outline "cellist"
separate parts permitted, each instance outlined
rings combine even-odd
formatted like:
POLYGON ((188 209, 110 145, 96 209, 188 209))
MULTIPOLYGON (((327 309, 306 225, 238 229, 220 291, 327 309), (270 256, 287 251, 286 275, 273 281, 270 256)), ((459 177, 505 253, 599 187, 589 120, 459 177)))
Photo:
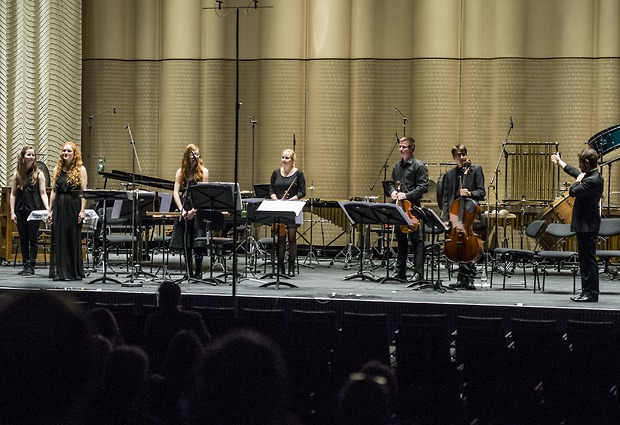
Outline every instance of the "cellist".
MULTIPOLYGON (((478 202, 484 199, 486 195, 483 170, 481 166, 472 164, 468 157, 467 148, 462 144, 451 147, 452 158, 456 161, 456 167, 447 171, 443 179, 443 195, 442 214, 441 219, 447 224, 449 223, 450 211, 450 207, 453 201, 462 197, 468 198, 478 202)), ((448 286, 454 288, 463 288, 471 290, 475 290, 474 280, 476 275, 476 267, 474 262, 460 262, 458 270, 457 282, 448 286)))
MULTIPOLYGON (((419 206, 422 195, 428 191, 428 170, 423 162, 414 158, 413 153, 415 149, 415 140, 410 137, 399 138, 399 149, 402 159, 394 165, 389 188, 391 198, 395 201, 409 200, 413 206, 419 206)), ((411 281, 415 282, 423 279, 424 255, 424 249, 421 230, 419 226, 414 232, 405 233, 397 226, 395 230, 395 234, 397 241, 397 257, 395 277, 404 281, 408 281, 406 272, 408 251, 408 239, 411 239, 414 250, 414 267, 415 271, 411 281)))

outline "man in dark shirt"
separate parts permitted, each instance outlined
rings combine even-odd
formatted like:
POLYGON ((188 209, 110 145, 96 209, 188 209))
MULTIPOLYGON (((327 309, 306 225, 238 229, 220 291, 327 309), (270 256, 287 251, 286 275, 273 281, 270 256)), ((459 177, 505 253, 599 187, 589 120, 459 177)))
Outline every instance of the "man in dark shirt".
POLYGON ((179 285, 171 281, 164 281, 158 289, 158 303, 159 307, 158 311, 149 315, 146 320, 145 331, 145 349, 150 359, 152 370, 157 373, 162 365, 169 344, 178 331, 183 330, 194 331, 204 346, 208 344, 210 340, 210 336, 203 321, 202 317, 198 312, 181 310, 180 304, 181 292, 179 285))
MULTIPOLYGON (((456 161, 457 166, 446 172, 443 181, 442 212, 441 219, 445 222, 450 221, 450 208, 454 199, 470 199, 476 202, 470 205, 476 206, 478 202, 484 199, 486 195, 483 171, 481 166, 472 164, 468 157, 467 148, 462 144, 453 147, 451 151, 453 159, 456 161)), ((463 288, 471 290, 475 290, 474 280, 476 273, 475 262, 460 262, 458 271, 457 282, 449 286, 453 288, 463 288)))
MULTIPOLYGON (((423 162, 414 158, 413 153, 415 149, 415 140, 410 137, 404 137, 399 140, 399 148, 402 159, 394 165, 389 188, 391 198, 396 201, 408 200, 414 206, 419 206, 422 195, 428 191, 428 170, 423 162)), ((402 232, 398 225, 395 231, 397 246, 396 278, 407 281, 406 273, 408 250, 408 239, 411 239, 414 250, 414 256, 415 272, 411 281, 415 282, 423 279, 424 255, 424 247, 420 228, 407 234, 402 232)))
POLYGON ((583 302, 597 302, 599 294, 599 284, 598 265, 596 259, 596 245, 601 221, 600 208, 599 204, 601 199, 604 185, 603 178, 597 169, 598 156, 595 150, 589 148, 581 151, 578 156, 579 168, 569 165, 561 159, 559 152, 551 155, 552 162, 556 163, 568 174, 576 178, 569 190, 569 195, 575 197, 574 208, 572 213, 571 228, 576 234, 577 244, 580 266, 582 290, 579 296, 571 297, 572 301, 583 302))

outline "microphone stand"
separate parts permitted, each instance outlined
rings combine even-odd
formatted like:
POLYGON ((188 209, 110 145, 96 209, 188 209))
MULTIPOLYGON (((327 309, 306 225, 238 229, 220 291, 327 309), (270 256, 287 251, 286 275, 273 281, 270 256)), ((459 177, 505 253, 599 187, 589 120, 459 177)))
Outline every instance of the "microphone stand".
MULTIPOLYGON (((497 186, 496 181, 498 177, 500 164, 502 157, 506 156, 506 148, 507 142, 513 128, 512 117, 511 118, 510 125, 505 139, 502 146, 497 162, 493 175, 491 182, 489 184, 489 189, 494 186, 495 192, 495 219, 496 239, 499 240, 499 224, 498 209, 499 203, 497 186)), ((504 243, 502 241, 502 246, 504 243)))
MULTIPOLYGON (((207 9, 214 10, 217 16, 219 16, 218 11, 224 9, 235 10, 236 14, 235 29, 235 50, 236 54, 235 61, 235 142, 234 179, 235 187, 238 183, 238 172, 239 162, 238 158, 239 154, 239 111, 241 104, 239 100, 239 15, 240 9, 244 9, 249 12, 250 7, 229 6, 223 7, 221 1, 217 1, 217 7, 205 7, 202 9, 207 9)), ((235 313, 238 313, 237 296, 236 298, 237 286, 237 267, 238 259, 236 248, 233 252, 232 294, 235 313)), ((237 235, 237 190, 234 190, 234 197, 233 220, 233 239, 236 243, 237 235)), ((258 0, 252 0, 253 4, 253 9, 273 8, 273 6, 258 6, 258 0)))
MULTIPOLYGON (((187 282, 191 283, 193 279, 190 272, 190 261, 192 261, 191 254, 187 241, 188 237, 188 221, 180 215, 178 221, 185 220, 184 226, 183 237, 183 243, 185 259, 185 274, 187 278, 187 282)), ((183 210, 187 211, 187 202, 189 195, 189 190, 190 178, 195 165, 197 165, 197 161, 194 161, 187 177, 185 186, 182 197, 182 201, 181 214, 183 210)), ((186 279, 182 278, 174 282, 179 284, 186 279)), ((199 218, 194 217, 195 220, 199 218)))
POLYGON ((250 116, 249 118, 252 128, 252 134, 251 138, 252 142, 252 165, 251 176, 252 190, 254 187, 254 181, 255 183, 254 176, 255 168, 254 164, 255 160, 255 125, 259 125, 255 118, 255 116, 250 116))
POLYGON ((406 124, 408 120, 408 118, 400 111, 398 107, 395 107, 395 111, 397 111, 403 118, 403 137, 406 137, 406 124))
MULTIPOLYGON (((100 115, 107 113, 111 111, 116 114, 116 107, 111 107, 107 109, 91 115, 87 115, 88 135, 88 153, 87 151, 88 165, 89 169, 92 169, 91 157, 92 145, 92 122, 94 118, 100 115)), ((105 204, 104 207, 105 209, 105 204)))
MULTIPOLYGON (((381 169, 375 179, 370 188, 371 193, 378 180, 383 172, 383 181, 387 181, 387 170, 389 166, 388 163, 396 147, 399 143, 399 138, 397 133, 395 133, 395 142, 391 149, 382 166, 381 169)), ((386 256, 385 250, 387 246, 385 234, 385 229, 383 225, 381 228, 381 238, 383 238, 383 243, 381 256, 382 258, 382 265, 385 264, 386 256)), ((386 191, 384 187, 383 189, 383 203, 386 203, 387 197, 386 191)))
MULTIPOLYGON (((141 234, 142 229, 136 229, 136 214, 138 213, 136 210, 136 200, 138 197, 138 191, 135 180, 135 166, 136 162, 141 173, 142 172, 135 146, 135 142, 129 124, 125 127, 128 131, 132 148, 132 207, 131 228, 133 232, 131 242, 131 272, 129 275, 129 282, 123 283, 122 286, 131 287, 139 287, 143 286, 141 282, 135 282, 134 279, 142 274, 154 278, 155 276, 142 271, 141 268, 141 258, 138 259, 138 264, 136 267, 136 256, 141 256, 142 252, 141 247, 136 247, 136 242, 140 245, 142 241, 141 234)), ((139 209, 140 205, 139 199, 137 203, 139 209)))

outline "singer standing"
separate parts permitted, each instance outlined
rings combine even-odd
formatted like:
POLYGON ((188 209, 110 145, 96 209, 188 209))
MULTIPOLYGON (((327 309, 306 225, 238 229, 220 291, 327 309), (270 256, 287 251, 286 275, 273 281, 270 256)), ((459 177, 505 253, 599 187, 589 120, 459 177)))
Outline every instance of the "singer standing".
MULTIPOLYGON (((295 167, 296 157, 295 151, 291 149, 286 149, 282 152, 281 161, 281 167, 273 171, 270 182, 270 193, 271 199, 279 199, 298 200, 302 198, 306 195, 306 182, 304 174, 301 170, 295 167)), ((280 273, 285 274, 284 258, 286 250, 286 242, 288 241, 288 256, 289 276, 294 276, 297 253, 297 248, 296 233, 298 225, 294 224, 289 224, 285 225, 279 225, 286 231, 286 237, 279 237, 278 261, 280 273)))
POLYGON ((81 194, 87 187, 87 172, 83 165, 81 152, 78 146, 73 142, 67 142, 63 146, 52 177, 52 189, 50 197, 47 222, 51 225, 51 248, 49 277, 56 281, 63 280, 80 280, 85 277, 82 255, 82 238, 81 234, 82 224, 85 218, 86 199, 81 194))
POLYGON ((582 291, 579 295, 570 299, 577 302, 597 302, 599 295, 599 280, 598 267, 596 259, 596 245, 601 222, 600 205, 604 183, 603 178, 597 169, 598 156, 595 150, 588 148, 581 151, 578 156, 578 164, 579 168, 569 165, 560 158, 559 152, 551 155, 551 161, 557 164, 568 174, 576 179, 569 189, 569 195, 575 198, 570 230, 576 232, 577 245, 580 267, 582 291))
MULTIPOLYGON (((449 222, 450 212, 450 207, 455 199, 462 197, 473 199, 477 203, 485 198, 486 195, 483 170, 481 166, 472 164, 468 157, 466 145, 460 144, 452 147, 451 153, 453 158, 456 162, 457 166, 446 172, 443 181, 442 214, 441 219, 445 222, 449 222)), ((474 280, 476 275, 476 268, 475 263, 469 262, 460 262, 458 270, 457 282, 449 286, 453 288, 464 288, 470 290, 475 290, 474 280)))
POLYGON ((189 187, 195 185, 199 182, 208 182, 208 170, 204 167, 198 146, 190 143, 185 149, 182 160, 181 167, 176 171, 173 196, 177 209, 181 212, 180 217, 175 223, 170 247, 176 249, 184 249, 189 277, 201 278, 204 251, 206 246, 206 242, 194 241, 198 237, 204 238, 206 234, 205 213, 194 208, 189 187), (195 270, 190 255, 190 249, 195 261, 195 270))
MULTIPOLYGON (((422 195, 428 191, 428 171, 424 163, 413 156, 415 148, 415 140, 411 137, 402 137, 399 141, 399 149, 402 159, 394 165, 389 188, 391 198, 396 201, 409 200, 413 206, 419 206, 422 195)), ((411 240, 414 250, 414 273, 412 281, 416 282, 423 279, 424 259, 424 248, 420 226, 414 231, 407 234, 401 231, 400 226, 396 226, 395 234, 397 241, 397 247, 396 278, 407 281, 407 263, 409 239, 411 240)))
POLYGON ((44 174, 38 169, 34 147, 26 146, 20 152, 17 168, 12 178, 10 201, 11 219, 16 223, 19 236, 23 268, 18 274, 26 276, 33 275, 38 251, 38 235, 40 224, 38 220, 26 220, 33 210, 49 209, 48 198, 46 191, 46 180, 44 174))

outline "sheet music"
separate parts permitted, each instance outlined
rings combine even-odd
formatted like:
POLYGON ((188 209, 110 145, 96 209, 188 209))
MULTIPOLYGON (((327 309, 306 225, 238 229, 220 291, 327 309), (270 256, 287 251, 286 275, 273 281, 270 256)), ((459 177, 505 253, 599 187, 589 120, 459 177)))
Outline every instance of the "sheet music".
POLYGON ((265 199, 259 206, 256 211, 265 212, 293 212, 295 215, 295 224, 303 224, 303 209, 307 201, 299 200, 277 200, 265 199))

